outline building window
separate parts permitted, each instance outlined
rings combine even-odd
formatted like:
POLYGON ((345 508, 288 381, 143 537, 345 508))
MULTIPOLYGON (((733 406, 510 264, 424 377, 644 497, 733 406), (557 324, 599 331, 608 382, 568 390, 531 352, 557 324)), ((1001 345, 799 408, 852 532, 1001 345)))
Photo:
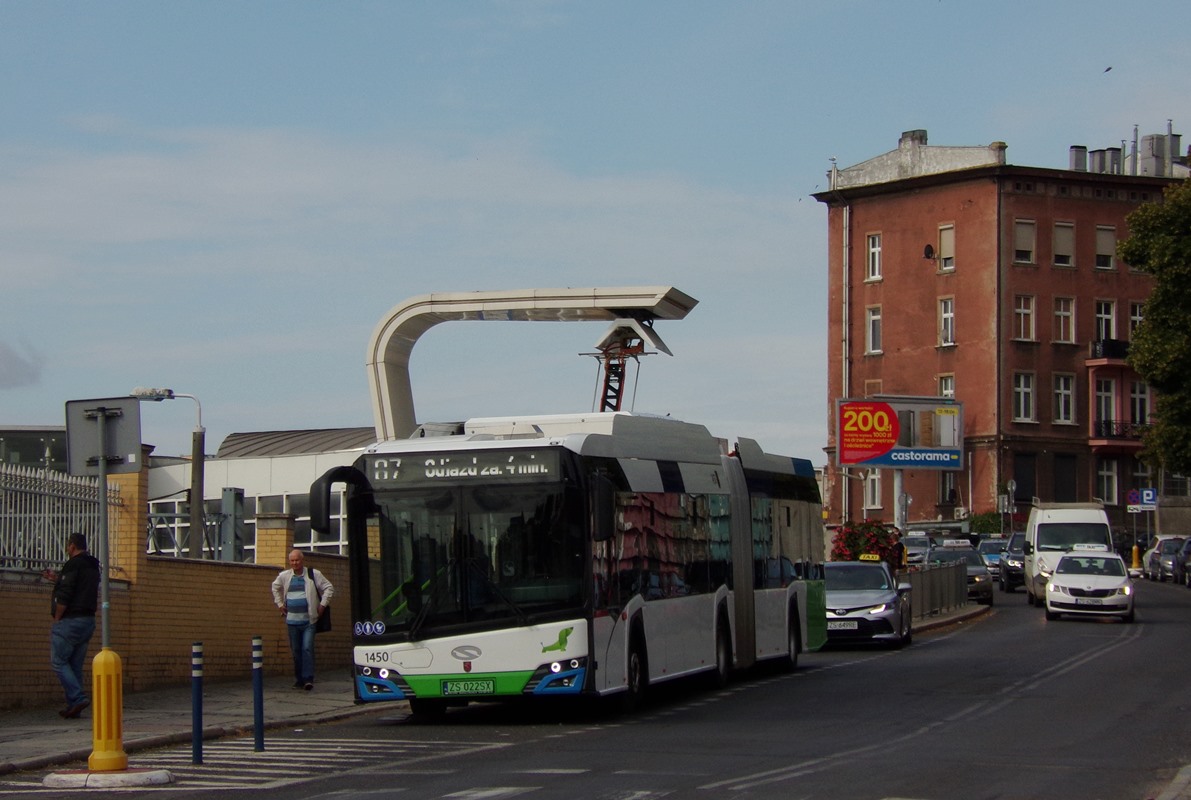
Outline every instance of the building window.
POLYGON ((882 250, 882 235, 879 233, 867 235, 867 263, 866 280, 872 281, 881 279, 882 275, 881 250, 882 250))
POLYGON ((951 346, 955 344, 955 321, 954 298, 941 298, 938 302, 939 346, 951 346))
POLYGON ((1014 227, 1014 263, 1034 264, 1035 242, 1035 222, 1027 220, 1016 220, 1014 227))
POLYGON ((1053 378, 1054 384, 1054 395, 1053 422, 1057 424, 1072 424, 1076 423, 1075 410, 1075 376, 1071 374, 1055 374, 1053 378))
POLYGON ((1143 381, 1132 381, 1130 389, 1130 419, 1133 424, 1138 425, 1148 424, 1150 420, 1151 398, 1150 389, 1147 383, 1143 381))
POLYGON ((1096 233, 1096 245, 1095 268, 1110 270, 1115 268, 1116 234, 1115 228, 1111 226, 1097 226, 1096 233))
POLYGON ((1096 300, 1095 305, 1095 313, 1096 341, 1112 340, 1116 339, 1116 300, 1096 300))
POLYGON ((1075 343, 1075 299, 1070 297, 1055 297, 1054 302, 1054 341, 1061 343, 1075 343))
POLYGON ((1015 295, 1015 317, 1014 338, 1023 341, 1032 341, 1036 340, 1034 315, 1035 299, 1033 295, 1015 295))
POLYGON ((1141 324, 1144 318, 1144 302, 1130 302, 1129 334, 1132 341, 1138 328, 1141 324))
POLYGON ((882 350, 882 318, 880 306, 866 308, 867 321, 866 319, 866 353, 880 353, 882 350))
POLYGON ((1032 373, 1019 372, 1014 374, 1013 381, 1013 421, 1020 422, 1032 422, 1036 420, 1035 414, 1034 391, 1034 377, 1032 373))
POLYGON ((1132 488, 1140 489, 1154 486, 1151 468, 1145 462, 1135 458, 1131 461, 1132 469, 1132 488))
POLYGON ((1106 505, 1118 505, 1117 471, 1118 467, 1116 459, 1106 458, 1098 460, 1097 471, 1097 497, 1106 505))
POLYGON ((946 398, 955 398, 955 379, 954 375, 940 375, 938 378, 938 396, 946 398))
POLYGON ((1073 223, 1055 223, 1053 233, 1053 262, 1055 266, 1064 267, 1074 267, 1075 237, 1075 229, 1073 223))
POLYGON ((958 497, 956 487, 956 472, 952 471, 940 471, 939 476, 939 493, 938 500, 939 504, 948 505, 955 505, 958 501, 958 497))
POLYGON ((939 269, 945 271, 951 271, 955 269, 955 235, 954 226, 949 225, 940 227, 939 232, 939 240, 938 263, 939 269))
POLYGON ((881 471, 878 469, 869 469, 866 474, 864 482, 864 511, 881 508, 881 471))
POLYGON ((1095 380, 1095 400, 1096 426, 1099 437, 1112 436, 1118 417, 1116 410, 1116 383, 1114 379, 1102 379, 1095 380))

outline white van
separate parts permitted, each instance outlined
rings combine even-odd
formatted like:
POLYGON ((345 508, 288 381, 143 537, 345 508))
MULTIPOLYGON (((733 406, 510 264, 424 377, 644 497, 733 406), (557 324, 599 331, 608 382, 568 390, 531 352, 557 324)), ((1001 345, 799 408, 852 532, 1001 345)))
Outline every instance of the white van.
POLYGON ((1059 559, 1069 550, 1112 550, 1111 532, 1107 515, 1101 503, 1046 503, 1038 502, 1030 511, 1023 544, 1024 566, 1024 583, 1029 604, 1045 605, 1046 585, 1059 559))

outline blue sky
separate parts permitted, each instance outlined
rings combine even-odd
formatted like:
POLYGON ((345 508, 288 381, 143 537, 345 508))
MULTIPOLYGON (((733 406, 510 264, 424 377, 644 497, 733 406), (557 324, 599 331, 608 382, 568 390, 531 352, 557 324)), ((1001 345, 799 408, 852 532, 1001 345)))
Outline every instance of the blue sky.
MULTIPOLYGON (((925 127, 933 145, 982 145, 1005 140, 1011 164, 1065 168, 1070 144, 1104 147, 1173 126, 1187 136, 1190 7, 1183 0, 1147 2, 1143 16, 1116 2, 735 2, 245 2, 0 0, 0 425, 62 424, 67 400, 125 395, 136 386, 165 386, 200 398, 209 452, 230 432, 373 424, 364 363, 369 336, 385 312, 408 297, 433 292, 571 286, 673 285, 701 301, 686 320, 656 326, 674 354, 645 357, 632 400, 636 409, 704 423, 718 436, 756 438, 769 450, 823 462, 830 409, 826 392, 826 209, 809 195, 823 188, 831 157, 846 167, 895 148, 901 131, 925 127)), ((419 421, 591 410, 598 375, 590 352, 606 330, 602 324, 468 323, 435 327, 414 349, 411 369, 419 421)), ((163 454, 188 454, 195 407, 186 400, 142 409, 143 438, 163 454)))

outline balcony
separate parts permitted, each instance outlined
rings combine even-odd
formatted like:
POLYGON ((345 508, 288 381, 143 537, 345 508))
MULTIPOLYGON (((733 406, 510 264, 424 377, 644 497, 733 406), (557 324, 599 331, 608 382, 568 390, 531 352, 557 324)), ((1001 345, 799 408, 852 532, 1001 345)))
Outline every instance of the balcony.
POLYGON ((1142 423, 1120 420, 1094 420, 1091 424, 1092 429, 1089 444, 1094 451, 1106 453, 1112 452, 1121 453, 1134 453, 1141 449, 1141 439, 1145 431, 1150 427, 1150 423, 1142 423))
POLYGON ((1128 340, 1110 339, 1099 339, 1091 342, 1090 347, 1089 360, 1125 361, 1128 355, 1129 345, 1128 340))
POLYGON ((1150 423, 1138 423, 1119 420, 1095 420, 1093 424, 1093 438, 1102 439, 1140 439, 1146 429, 1150 427, 1150 423))

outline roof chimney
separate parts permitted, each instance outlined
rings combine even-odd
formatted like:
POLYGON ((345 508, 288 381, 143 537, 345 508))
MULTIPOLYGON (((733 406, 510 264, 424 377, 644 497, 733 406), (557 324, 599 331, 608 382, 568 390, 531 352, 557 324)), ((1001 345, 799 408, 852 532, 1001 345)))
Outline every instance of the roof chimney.
POLYGON ((1087 159, 1088 151, 1086 146, 1080 146, 1071 146, 1069 152, 1069 167, 1070 171, 1087 172, 1087 159))
POLYGON ((923 146, 927 145, 927 130, 923 129, 916 129, 903 132, 899 141, 899 147, 907 147, 913 145, 923 146))

